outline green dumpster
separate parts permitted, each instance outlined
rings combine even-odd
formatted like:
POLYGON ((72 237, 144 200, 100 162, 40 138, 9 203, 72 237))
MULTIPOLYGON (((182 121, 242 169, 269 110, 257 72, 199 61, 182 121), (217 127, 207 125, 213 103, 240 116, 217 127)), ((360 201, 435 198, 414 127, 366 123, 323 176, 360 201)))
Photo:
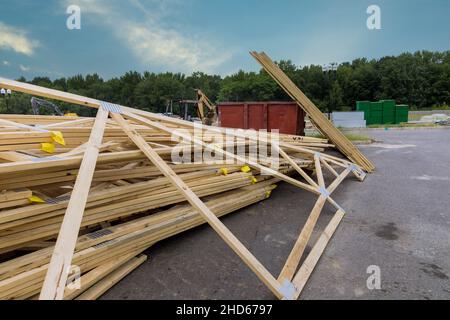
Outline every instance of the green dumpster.
POLYGON ((407 105, 397 105, 396 108, 395 123, 398 124, 403 123, 407 123, 409 119, 409 106, 407 105))

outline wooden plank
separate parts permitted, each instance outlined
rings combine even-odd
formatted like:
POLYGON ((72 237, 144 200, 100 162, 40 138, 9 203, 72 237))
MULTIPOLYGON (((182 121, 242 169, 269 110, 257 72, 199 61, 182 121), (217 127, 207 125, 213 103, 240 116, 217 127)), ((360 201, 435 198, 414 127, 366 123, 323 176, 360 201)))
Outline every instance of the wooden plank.
POLYGON ((350 170, 351 169, 347 168, 331 183, 327 189, 327 190, 330 194, 334 192, 335 190, 339 185, 347 176, 350 172, 350 170))
POLYGON ((318 181, 319 186, 323 188, 325 187, 324 177, 323 176, 320 160, 320 156, 317 154, 315 154, 314 157, 315 166, 316 174, 318 181))
MULTIPOLYGON (((298 187, 319 195, 322 193, 315 187, 301 182, 272 169, 261 165, 258 163, 233 154, 225 151, 221 149, 216 149, 215 152, 223 155, 230 158, 246 164, 263 172, 298 187)), ((171 130, 159 122, 151 121, 135 114, 125 111, 123 114, 134 121, 151 127, 156 128, 168 133, 172 133, 173 135, 199 146, 208 147, 205 143, 188 135, 182 133, 177 131, 171 130)), ((341 208, 331 197, 327 197, 327 201, 331 203, 337 210, 341 208)), ((322 170, 321 172, 320 161, 319 163, 320 176, 323 181, 322 170)), ((319 154, 316 152, 311 152, 315 155, 319 154)))
MULTIPOLYGON (((190 205, 185 205, 172 208, 162 213, 152 215, 127 223, 108 228, 101 237, 86 235, 78 237, 77 251, 79 251, 100 243, 140 230, 145 229, 153 233, 165 229, 164 236, 160 235, 154 241, 160 240, 180 232, 188 228, 205 223, 205 221, 190 205), (177 228, 167 233, 169 226, 174 226, 177 228)), ((218 195, 207 202, 215 214, 219 216, 231 212, 249 204, 259 201, 266 198, 265 192, 270 189, 274 180, 237 190, 222 195, 218 195)), ((17 274, 18 268, 22 272, 44 265, 49 261, 51 253, 47 248, 38 252, 29 254, 0 265, 0 278, 4 279, 6 273, 13 274, 17 274)), ((77 258, 79 254, 75 254, 74 261, 78 266, 81 262, 77 258)), ((0 280, 0 289, 3 284, 0 280)), ((151 244, 153 240, 146 243, 151 244)))
POLYGON ((328 162, 322 158, 320 158, 320 160, 322 164, 326 168, 327 168, 329 172, 331 172, 334 176, 338 177, 339 175, 329 163, 328 165, 328 162))
POLYGON ((320 196, 316 203, 307 220, 285 264, 278 278, 278 282, 282 283, 286 280, 290 282, 295 274, 298 265, 316 224, 319 216, 323 208, 326 201, 326 197, 320 196))
MULTIPOLYGON (((99 108, 100 105, 98 100, 88 98, 73 94, 52 89, 45 88, 29 84, 6 79, 0 77, 0 86, 11 90, 25 93, 34 95, 38 92, 42 93, 39 95, 52 99, 60 100, 71 103, 79 104, 92 107, 99 108)), ((72 120, 77 120, 77 118, 71 117, 72 120)))
POLYGON ((22 153, 11 151, 6 151, 4 152, 0 152, 0 159, 1 159, 13 162, 20 161, 31 161, 34 159, 36 159, 36 157, 30 156, 22 153))
POLYGON ((83 125, 91 123, 94 120, 91 118, 82 118, 76 120, 54 123, 42 126, 42 127, 46 129, 55 128, 65 127, 69 126, 78 125, 83 125))
POLYGON ((371 162, 339 131, 323 114, 314 104, 286 75, 265 53, 250 52, 251 54, 274 79, 297 103, 309 116, 311 120, 325 136, 331 140, 341 152, 357 163, 359 165, 369 172, 373 171, 375 168, 371 162))
POLYGON ((21 200, 17 200, 2 202, 0 204, 0 210, 8 208, 11 208, 20 206, 29 204, 31 202, 27 199, 23 199, 21 200))
POLYGON ((301 168, 295 163, 289 155, 280 148, 277 145, 277 150, 282 157, 286 160, 287 160, 290 165, 307 181, 310 185, 317 188, 318 186, 316 182, 301 168))
POLYGON ((280 290, 280 284, 268 271, 234 235, 210 210, 203 202, 178 176, 141 137, 138 132, 131 128, 131 127, 120 114, 111 113, 111 116, 124 130, 130 138, 153 163, 170 181, 186 199, 203 217, 208 223, 229 246, 266 285, 278 298, 284 298, 283 294, 280 290))
POLYGON ((99 152, 99 148, 102 143, 103 134, 108 117, 109 112, 99 108, 89 140, 72 193, 54 250, 40 296, 40 300, 59 300, 63 299, 66 282, 72 259, 89 191, 99 152))
MULTIPOLYGON (((340 174, 326 190, 330 195, 321 195, 317 201, 306 222, 283 268, 278 279, 282 284, 285 280, 291 281, 294 275, 301 258, 312 234, 313 230, 322 211, 326 200, 330 198, 332 204, 335 202, 329 197, 350 172, 349 167, 340 174)), ((322 172, 318 158, 315 158, 316 168, 319 167, 318 174, 319 180, 324 184, 322 172)), ((323 189, 326 186, 323 184, 323 189)))
POLYGON ((147 260, 147 255, 141 255, 132 259, 128 262, 123 265, 106 277, 93 286, 82 294, 75 299, 77 300, 95 300, 97 299, 113 286, 121 280, 147 260))
POLYGON ((30 190, 26 189, 19 189, 17 190, 11 190, 4 192, 0 192, 0 202, 3 202, 16 200, 23 199, 27 199, 32 196, 32 192, 30 190))
POLYGON ((321 235, 311 251, 295 276, 293 282, 295 289, 295 294, 294 298, 297 299, 301 293, 305 285, 312 273, 314 269, 325 249, 329 241, 333 235, 345 214, 343 211, 338 210, 333 217, 321 235))
POLYGON ((101 280, 117 269, 124 264, 128 262, 140 253, 138 252, 132 252, 123 256, 118 256, 90 271, 79 279, 80 283, 80 288, 66 288, 64 298, 64 300, 71 300, 80 295, 101 280))
MULTIPOLYGON (((261 165, 256 162, 249 160, 218 148, 215 152, 229 158, 250 166, 272 176, 280 179, 300 188, 304 189, 316 194, 320 193, 313 187, 307 184, 301 182, 283 174, 270 168, 261 165)), ((189 135, 176 131, 172 130, 160 123, 146 119, 142 117, 132 113, 128 112, 123 112, 124 116, 131 119, 136 122, 153 127, 172 134, 186 141, 202 147, 208 148, 208 145, 199 139, 193 138, 189 135)))

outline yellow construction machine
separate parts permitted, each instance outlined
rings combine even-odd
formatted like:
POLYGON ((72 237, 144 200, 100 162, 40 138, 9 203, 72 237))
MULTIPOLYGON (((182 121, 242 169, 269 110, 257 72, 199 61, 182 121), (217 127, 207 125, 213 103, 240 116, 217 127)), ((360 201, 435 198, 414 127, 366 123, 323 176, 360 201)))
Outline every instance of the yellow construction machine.
POLYGON ((209 99, 200 89, 197 89, 197 113, 203 124, 208 125, 217 125, 218 117, 217 108, 209 99), (205 111, 205 107, 206 109, 206 114, 205 111))

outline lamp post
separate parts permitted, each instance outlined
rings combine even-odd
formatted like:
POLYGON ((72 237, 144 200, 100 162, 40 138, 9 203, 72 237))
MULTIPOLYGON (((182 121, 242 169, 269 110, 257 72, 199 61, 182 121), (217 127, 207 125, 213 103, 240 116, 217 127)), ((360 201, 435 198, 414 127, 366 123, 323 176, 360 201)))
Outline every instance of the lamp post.
MULTIPOLYGON (((322 69, 325 74, 327 75, 330 82, 331 84, 332 82, 331 87, 337 81, 336 79, 336 75, 339 64, 335 62, 325 65, 323 65, 322 69)), ((330 106, 329 104, 328 109, 328 118, 331 119, 331 114, 333 109, 336 109, 337 106, 336 105, 330 106)))
POLYGON ((13 92, 9 89, 0 88, 0 93, 3 99, 5 99, 6 109, 8 112, 8 100, 10 97, 12 93, 13 92))

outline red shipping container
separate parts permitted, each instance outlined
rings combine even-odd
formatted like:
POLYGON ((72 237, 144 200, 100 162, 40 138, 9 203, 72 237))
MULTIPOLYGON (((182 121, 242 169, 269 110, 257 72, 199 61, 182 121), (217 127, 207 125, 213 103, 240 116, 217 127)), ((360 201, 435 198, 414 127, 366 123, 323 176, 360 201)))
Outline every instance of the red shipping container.
POLYGON ((305 112, 294 102, 224 102, 218 104, 220 126, 231 128, 253 129, 257 130, 264 129, 268 131, 277 130, 281 133, 285 134, 300 135, 304 135, 305 123, 305 112))

